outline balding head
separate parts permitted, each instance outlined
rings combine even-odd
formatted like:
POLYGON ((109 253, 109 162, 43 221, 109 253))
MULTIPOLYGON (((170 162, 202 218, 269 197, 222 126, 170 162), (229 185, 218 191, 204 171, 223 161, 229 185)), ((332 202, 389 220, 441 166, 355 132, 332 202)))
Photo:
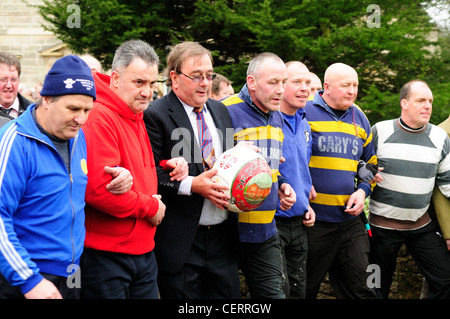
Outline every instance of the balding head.
POLYGON ((353 75, 357 77, 357 72, 350 66, 346 64, 342 63, 334 63, 327 68, 324 75, 324 82, 326 82, 331 83, 337 79, 338 79, 344 75, 353 75))
POLYGON ((345 110, 352 106, 357 95, 359 82, 357 72, 351 67, 343 63, 336 63, 329 66, 325 72, 324 79, 324 92, 322 96, 326 103, 331 107, 336 109, 345 110))
POLYGON ((92 72, 103 72, 101 63, 100 62, 100 61, 93 56, 88 54, 85 54, 80 56, 81 59, 86 62, 86 64, 90 67, 92 72))
POLYGON ((322 90, 322 82, 320 78, 314 73, 310 72, 311 80, 311 91, 310 96, 314 96, 319 90, 322 90))
POLYGON ((266 69, 268 65, 279 64, 284 64, 283 60, 275 54, 270 52, 265 52, 258 54, 256 57, 251 60, 247 69, 247 76, 251 75, 257 77, 261 71, 266 69))
POLYGON ((306 65, 303 63, 299 61, 290 61, 286 63, 286 66, 288 69, 292 67, 295 68, 301 69, 306 72, 310 72, 309 71, 306 65))

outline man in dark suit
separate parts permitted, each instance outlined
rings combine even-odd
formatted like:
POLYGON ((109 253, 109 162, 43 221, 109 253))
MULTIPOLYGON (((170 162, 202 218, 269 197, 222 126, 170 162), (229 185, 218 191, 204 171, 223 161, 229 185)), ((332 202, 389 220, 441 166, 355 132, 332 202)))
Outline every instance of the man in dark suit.
POLYGON ((151 103, 144 113, 144 118, 157 165, 159 191, 166 206, 165 220, 158 227, 155 238, 156 244, 155 251, 159 269, 158 282, 161 298, 240 298, 240 287, 237 264, 238 242, 236 215, 226 210, 229 197, 223 191, 228 187, 212 183, 211 179, 217 172, 207 160, 211 156, 216 158, 224 151, 234 145, 232 123, 227 109, 222 103, 209 98, 214 75, 211 55, 209 51, 195 42, 185 42, 174 46, 167 59, 167 85, 171 87, 171 93, 151 103), (189 164, 189 176, 181 182, 171 181, 169 171, 164 169, 164 159, 172 158, 174 154, 184 157, 189 164), (214 146, 208 151, 201 146, 205 144, 206 135, 214 146), (202 110, 204 123, 197 119, 202 110), (207 132, 203 131, 204 126, 208 128, 207 132))

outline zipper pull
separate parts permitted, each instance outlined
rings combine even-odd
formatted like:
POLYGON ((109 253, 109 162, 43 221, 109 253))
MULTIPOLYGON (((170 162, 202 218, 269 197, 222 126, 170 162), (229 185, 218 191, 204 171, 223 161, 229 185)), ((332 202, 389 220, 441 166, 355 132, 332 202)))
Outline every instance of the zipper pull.
POLYGON ((71 183, 73 183, 73 180, 71 172, 69 175, 71 183))

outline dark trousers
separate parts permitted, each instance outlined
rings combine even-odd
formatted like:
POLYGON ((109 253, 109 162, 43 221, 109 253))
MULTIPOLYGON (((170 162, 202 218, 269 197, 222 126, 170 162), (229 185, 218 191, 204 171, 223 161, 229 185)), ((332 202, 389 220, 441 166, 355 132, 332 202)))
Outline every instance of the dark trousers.
POLYGON ((369 273, 367 269, 369 265, 369 255, 370 245, 367 233, 362 222, 361 218, 357 217, 341 223, 332 223, 316 221, 314 227, 307 228, 308 249, 307 270, 307 283, 306 298, 311 299, 316 298, 322 281, 328 272, 333 288, 334 293, 338 299, 368 299, 377 298, 376 291, 368 286, 367 281, 369 273))
POLYGON ((276 235, 261 243, 250 243, 240 242, 240 264, 250 291, 251 298, 256 299, 282 299, 286 298, 283 288, 285 284, 286 279, 283 272, 281 249, 278 232, 276 235))
POLYGON ((237 262, 237 252, 236 241, 230 238, 229 227, 228 220, 221 224, 209 227, 207 226, 198 226, 194 242, 185 264, 179 272, 175 273, 166 272, 160 268, 158 279, 160 294, 162 299, 240 299, 240 283, 237 262))
MULTIPOLYGON (((80 299, 80 287, 73 283, 70 278, 60 276, 41 273, 42 276, 54 284, 60 293, 63 299, 80 299)), ((0 273, 0 299, 23 299, 25 298, 21 291, 20 287, 10 285, 0 273)))
POLYGON ((283 259, 283 270, 286 278, 287 278, 284 290, 287 298, 294 299, 304 299, 306 292, 306 266, 308 245, 307 241, 306 228, 303 224, 303 217, 296 217, 286 218, 276 217, 276 223, 280 238, 281 247, 281 251, 283 259))
POLYGON ((153 251, 142 255, 133 255, 109 252, 85 248, 82 256, 80 265, 81 269, 81 275, 82 299, 158 299, 157 273, 158 272, 156 260, 153 251))
POLYGON ((389 292, 396 266, 396 262, 399 250, 402 244, 404 244, 419 268, 421 272, 427 280, 428 286, 428 291, 427 298, 434 299, 450 299, 450 257, 443 240, 437 231, 436 222, 432 222, 416 230, 393 230, 372 226, 373 234, 373 239, 371 249, 371 261, 379 266, 381 271, 381 293, 384 298, 388 298, 389 292))

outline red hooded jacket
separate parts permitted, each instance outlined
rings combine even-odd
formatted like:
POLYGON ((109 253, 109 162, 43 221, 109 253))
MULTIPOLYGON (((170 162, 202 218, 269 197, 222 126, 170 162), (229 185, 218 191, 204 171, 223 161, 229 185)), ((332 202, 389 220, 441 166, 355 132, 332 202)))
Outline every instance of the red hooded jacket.
POLYGON ((143 119, 143 113, 135 114, 109 87, 110 79, 108 75, 96 73, 94 77, 97 93, 97 97, 87 122, 82 126, 86 136, 88 154, 87 158, 88 180, 86 192, 86 232, 85 247, 100 250, 138 255, 152 251, 154 247, 154 236, 156 228, 152 225, 148 219, 154 216, 158 209, 158 200, 151 195, 157 194, 157 178, 153 154, 143 119), (118 166, 128 169, 133 177, 133 186, 127 193, 120 195, 115 195, 106 190, 106 186, 111 180, 111 176, 104 171, 105 166, 113 167, 118 166))

